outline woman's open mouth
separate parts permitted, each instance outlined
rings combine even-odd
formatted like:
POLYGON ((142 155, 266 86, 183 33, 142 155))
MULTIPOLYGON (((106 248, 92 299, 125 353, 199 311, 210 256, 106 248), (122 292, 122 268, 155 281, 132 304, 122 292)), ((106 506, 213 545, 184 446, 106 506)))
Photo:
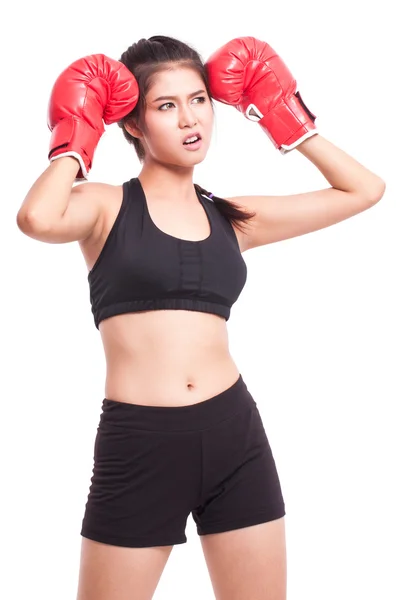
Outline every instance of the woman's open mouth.
POLYGON ((195 133, 186 137, 183 143, 185 149, 190 150, 196 150, 201 147, 202 141, 201 137, 199 133, 195 133))

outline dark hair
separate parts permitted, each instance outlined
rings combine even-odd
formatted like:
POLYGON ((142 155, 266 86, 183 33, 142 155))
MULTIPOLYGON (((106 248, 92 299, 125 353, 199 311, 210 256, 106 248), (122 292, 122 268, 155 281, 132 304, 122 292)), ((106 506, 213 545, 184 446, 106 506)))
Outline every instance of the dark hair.
MULTIPOLYGON (((139 97, 138 102, 134 109, 118 122, 125 138, 129 143, 133 144, 139 160, 142 164, 145 157, 145 151, 140 139, 133 136, 125 129, 125 123, 134 122, 140 129, 145 130, 144 116, 146 105, 145 97, 154 81, 154 76, 159 72, 170 68, 174 65, 189 67, 196 71, 203 81, 213 109, 213 100, 211 96, 206 68, 198 52, 183 42, 171 37, 163 36, 154 36, 147 39, 143 38, 129 47, 121 56, 119 60, 132 72, 136 79, 139 87, 139 97)), ((241 209, 234 203, 214 195, 212 199, 220 212, 229 220, 235 222, 236 226, 243 231, 242 223, 254 217, 256 213, 249 213, 241 209)), ((198 184, 194 184, 198 192, 207 196, 212 196, 209 192, 198 184)))

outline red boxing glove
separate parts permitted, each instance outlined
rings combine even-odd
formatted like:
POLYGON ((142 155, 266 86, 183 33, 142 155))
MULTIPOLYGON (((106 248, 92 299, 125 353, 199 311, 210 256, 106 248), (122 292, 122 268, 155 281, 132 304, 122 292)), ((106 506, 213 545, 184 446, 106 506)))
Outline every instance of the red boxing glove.
POLYGON ((57 79, 52 89, 48 107, 48 127, 52 131, 49 155, 50 162, 63 156, 74 156, 81 164, 75 180, 86 179, 91 168, 95 149, 105 129, 103 123, 110 124, 118 121, 128 114, 136 106, 139 96, 139 88, 134 76, 125 65, 102 54, 95 54, 77 60, 64 70, 57 79))
POLYGON ((282 60, 268 44, 253 37, 242 37, 233 39, 211 55, 206 64, 211 94, 213 98, 223 103, 234 106, 250 120, 258 122, 274 144, 283 154, 293 149, 306 139, 319 132, 314 124, 316 116, 310 112, 301 99, 300 93, 296 92, 297 84, 291 73, 282 60))

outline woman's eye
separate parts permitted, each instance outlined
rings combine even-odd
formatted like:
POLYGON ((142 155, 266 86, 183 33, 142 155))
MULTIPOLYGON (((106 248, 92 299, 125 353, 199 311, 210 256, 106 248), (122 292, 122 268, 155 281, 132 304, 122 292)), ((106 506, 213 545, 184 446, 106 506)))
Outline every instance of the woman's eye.
POLYGON ((158 110, 163 110, 163 107, 173 104, 170 102, 168 103, 166 103, 160 106, 158 110))
MULTIPOLYGON (((201 104, 205 102, 206 100, 207 99, 203 96, 198 97, 194 98, 194 100, 199 100, 202 102, 200 102, 201 104)), ((160 106, 158 110, 165 110, 162 108, 170 105, 174 105, 173 104, 171 101, 160 106)))

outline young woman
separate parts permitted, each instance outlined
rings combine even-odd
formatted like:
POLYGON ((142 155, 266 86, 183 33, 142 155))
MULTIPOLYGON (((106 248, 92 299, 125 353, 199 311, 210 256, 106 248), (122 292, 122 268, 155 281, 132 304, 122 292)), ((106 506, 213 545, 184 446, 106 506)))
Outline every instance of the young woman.
POLYGON ((152 598, 174 544, 186 543, 185 528, 189 513, 195 521, 217 600, 283 600, 286 596, 285 504, 273 455, 256 404, 230 354, 226 321, 246 282, 246 265, 241 254, 249 249, 327 227, 371 207, 383 196, 384 181, 316 132, 315 119, 296 92, 296 83, 287 68, 269 45, 253 38, 238 38, 225 45, 204 64, 196 51, 174 38, 156 36, 131 45, 118 62, 98 54, 78 60, 61 74, 53 88, 49 106, 50 164, 29 190, 18 214, 17 223, 24 233, 41 241, 55 243, 78 241, 86 262, 94 321, 101 334, 107 365, 105 391, 94 450, 94 469, 81 531, 82 545, 78 600, 148 600, 152 598), (211 139, 214 118, 212 98, 231 104, 260 125, 281 153, 297 150, 313 162, 329 182, 330 188, 291 196, 246 196, 221 199, 193 183, 194 166, 204 161, 211 139), (119 186, 88 182, 72 187, 76 180, 87 178, 97 143, 104 131, 103 123, 118 122, 127 141, 133 144, 142 166, 139 175, 119 186))

